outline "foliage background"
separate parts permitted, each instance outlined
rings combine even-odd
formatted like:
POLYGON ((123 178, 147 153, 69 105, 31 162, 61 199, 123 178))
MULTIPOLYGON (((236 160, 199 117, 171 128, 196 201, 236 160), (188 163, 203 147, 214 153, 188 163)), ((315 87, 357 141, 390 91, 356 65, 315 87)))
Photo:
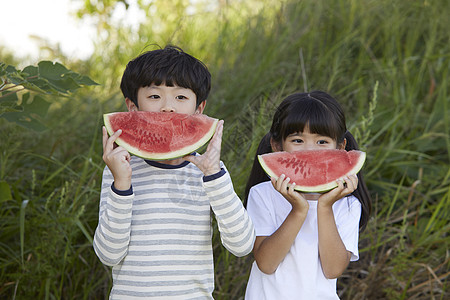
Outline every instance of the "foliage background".
MULTIPOLYGON (((306 0, 302 1, 210 0, 137 0, 138 5, 147 17, 137 30, 111 20, 116 7, 129 4, 123 0, 86 0, 78 13, 79 18, 92 18, 98 26, 95 54, 85 61, 68 60, 56 49, 42 49, 42 58, 58 61, 76 72, 88 76, 101 85, 81 89, 67 97, 42 95, 51 104, 41 121, 48 129, 41 132, 31 131, 0 117, 0 299, 107 299, 111 283, 110 270, 99 262, 92 249, 92 238, 97 222, 100 180, 103 167, 100 131, 102 113, 126 109, 118 85, 126 62, 143 51, 170 43, 178 45, 207 64, 213 76, 213 88, 205 113, 226 120, 222 159, 230 170, 236 191, 242 195, 257 144, 270 125, 274 107, 287 95, 296 91, 322 89, 334 95, 345 108, 349 127, 368 156, 364 171, 373 199, 373 213, 368 227, 360 237, 360 260, 352 264, 338 282, 341 299, 450 299, 449 274, 450 184, 449 81, 450 36, 449 2, 442 0, 378 0, 306 0)), ((223 249, 215 229, 216 299, 241 299, 244 292, 252 257, 235 258, 223 249)), ((0 61, 19 66, 22 60, 13 56, 14 49, 0 48, 0 61)))

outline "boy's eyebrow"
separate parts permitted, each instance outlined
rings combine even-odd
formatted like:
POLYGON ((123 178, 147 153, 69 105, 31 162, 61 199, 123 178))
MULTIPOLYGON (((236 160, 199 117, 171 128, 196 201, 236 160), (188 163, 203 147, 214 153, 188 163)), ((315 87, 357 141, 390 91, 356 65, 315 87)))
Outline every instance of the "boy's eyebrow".
MULTIPOLYGON (((150 86, 146 86, 146 88, 162 89, 161 88, 161 86, 165 84, 157 85, 156 85, 152 83, 150 86)), ((170 86, 173 88, 179 90, 189 90, 189 88, 182 87, 177 85, 173 85, 175 86, 170 86)))

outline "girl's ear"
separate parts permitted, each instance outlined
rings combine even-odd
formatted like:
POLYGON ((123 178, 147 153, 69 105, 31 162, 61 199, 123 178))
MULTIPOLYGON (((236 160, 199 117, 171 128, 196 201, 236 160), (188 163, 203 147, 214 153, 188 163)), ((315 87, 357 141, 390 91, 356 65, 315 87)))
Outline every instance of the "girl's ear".
POLYGON ((272 152, 277 152, 282 151, 282 147, 281 147, 280 143, 276 142, 273 138, 270 139, 270 143, 272 150, 272 152))
POLYGON ((341 150, 345 150, 346 145, 347 143, 347 139, 346 141, 345 137, 342 143, 338 145, 338 149, 341 150))
POLYGON ((125 99, 128 110, 128 111, 132 112, 130 111, 138 111, 138 108, 132 100, 128 98, 125 99))

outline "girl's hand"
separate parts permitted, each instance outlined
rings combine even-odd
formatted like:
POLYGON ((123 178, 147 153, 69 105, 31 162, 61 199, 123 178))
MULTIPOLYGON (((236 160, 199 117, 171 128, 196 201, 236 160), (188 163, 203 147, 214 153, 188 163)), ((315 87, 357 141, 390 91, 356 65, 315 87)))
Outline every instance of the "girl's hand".
POLYGON ((283 195, 283 196, 292 206, 293 211, 304 212, 302 213, 307 213, 308 209, 309 209, 309 205, 306 199, 298 192, 294 190, 295 183, 289 184, 291 178, 287 177, 283 174, 277 179, 271 177, 271 181, 275 189, 283 195))
POLYGON ((321 195, 318 200, 318 205, 323 206, 331 207, 336 201, 352 193, 356 189, 358 184, 358 180, 357 175, 351 175, 338 180, 337 179, 338 186, 332 190, 328 192, 321 195))
POLYGON ((121 190, 128 190, 131 186, 131 175, 132 171, 130 163, 131 156, 130 156, 129 152, 122 147, 115 145, 115 142, 122 132, 121 130, 116 131, 111 137, 109 137, 106 129, 103 125, 103 159, 106 164, 112 173, 114 177, 114 185, 116 189, 121 190))
POLYGON ((223 130, 223 125, 224 121, 220 120, 217 125, 215 133, 208 145, 205 153, 201 155, 188 155, 182 158, 193 163, 203 172, 205 176, 206 176, 218 173, 221 170, 220 165, 220 160, 221 146, 223 130))

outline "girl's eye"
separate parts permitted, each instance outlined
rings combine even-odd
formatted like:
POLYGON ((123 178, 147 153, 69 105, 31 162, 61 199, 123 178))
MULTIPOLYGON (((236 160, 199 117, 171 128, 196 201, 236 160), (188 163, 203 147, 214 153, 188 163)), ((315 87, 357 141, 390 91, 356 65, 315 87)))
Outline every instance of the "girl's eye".
POLYGON ((154 99, 158 99, 161 97, 158 95, 151 95, 147 98, 154 99))
POLYGON ((182 100, 189 99, 185 96, 183 95, 179 95, 175 97, 177 98, 175 99, 182 100))
POLYGON ((292 142, 297 143, 301 143, 304 141, 301 139, 295 139, 293 140, 292 141, 292 142))
POLYGON ((324 140, 320 140, 317 142, 319 145, 323 145, 328 144, 328 141, 324 140))

